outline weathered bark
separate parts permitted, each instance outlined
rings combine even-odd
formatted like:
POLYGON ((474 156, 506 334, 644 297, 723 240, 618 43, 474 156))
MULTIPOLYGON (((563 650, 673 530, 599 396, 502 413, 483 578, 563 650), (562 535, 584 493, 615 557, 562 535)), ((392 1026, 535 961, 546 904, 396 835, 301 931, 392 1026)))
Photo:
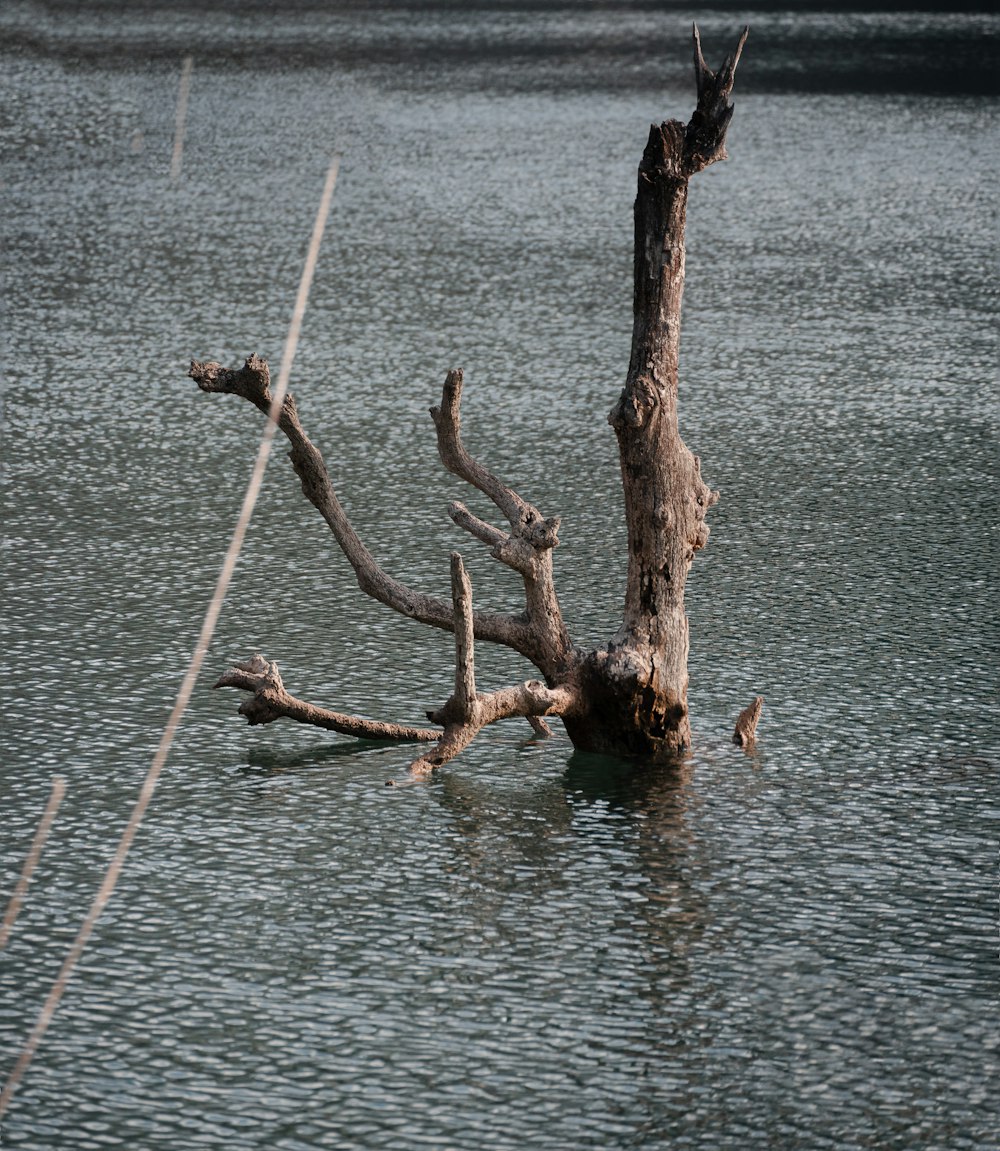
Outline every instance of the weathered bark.
MULTIPOLYGON (((694 554, 709 540, 705 514, 719 497, 701 478, 700 461, 680 439, 677 414, 679 338, 685 263, 684 235, 689 177, 725 156, 725 138, 733 110, 728 101, 747 30, 717 74, 706 68, 695 26, 694 56, 698 103, 690 122, 653 124, 639 169, 635 206, 634 317, 631 357, 625 385, 608 418, 618 438, 628 536, 628 568, 622 626, 608 644, 592 652, 575 648, 563 620, 554 585, 552 551, 558 544, 559 517, 546 517, 468 454, 461 440, 462 371, 448 372, 440 405, 431 409, 442 465, 489 497, 510 526, 503 530, 475 516, 459 501, 449 508, 453 520, 523 579, 525 608, 515 615, 474 611, 468 577, 458 553, 452 555, 452 602, 419 593, 383 571, 357 535, 337 498, 323 457, 302 429, 292 396, 286 398, 278 423, 291 445, 290 458, 307 497, 322 514, 353 568, 362 591, 403 615, 456 634, 455 690, 442 708, 427 714, 439 731, 366 721, 311 707, 285 693, 275 666, 258 657, 231 670, 219 683, 253 693, 240 709, 251 723, 267 723, 282 716, 368 738, 437 740, 436 746, 411 765, 418 776, 444 764, 465 747, 481 728, 505 718, 526 717, 539 735, 549 733, 542 716, 559 714, 575 747, 660 761, 674 757, 692 741, 687 702, 688 629, 683 592, 694 554), (476 692, 473 647, 476 639, 504 644, 528 658, 545 678, 486 694, 476 692)), ((193 361, 190 373, 202 390, 240 395, 267 413, 271 400, 267 363, 253 355, 239 371, 193 361)), ((755 714, 747 720, 750 741, 760 714, 757 701, 755 714)))
POLYGON ((440 710, 428 713, 428 718, 444 727, 436 749, 416 759, 409 767, 414 776, 424 776, 449 761, 468 745, 481 728, 502 719, 525 716, 539 735, 548 732, 541 716, 564 714, 576 703, 575 692, 565 687, 551 689, 535 680, 488 695, 478 695, 475 681, 472 588, 460 554, 453 553, 451 559, 455 644, 455 687, 452 695, 440 710))
POLYGON ((544 518, 539 511, 468 455, 461 440, 460 406, 463 378, 461 369, 447 373, 441 405, 430 409, 435 424, 440 458, 446 469, 486 494, 506 518, 511 527, 510 533, 502 532, 474 516, 460 503, 453 504, 450 513, 454 522, 491 547, 492 557, 522 574, 525 591, 524 619, 532 640, 521 651, 548 677, 554 678, 565 671, 572 647, 562 617, 553 581, 552 551, 558 544, 559 517, 544 518))
POLYGON ((251 725, 268 724, 284 717, 360 739, 377 740, 431 742, 440 738, 438 729, 420 728, 366 719, 314 706, 291 696, 285 689, 276 663, 266 661, 261 655, 255 654, 245 661, 237 663, 216 682, 215 687, 235 687, 253 694, 240 705, 239 711, 251 725))
POLYGON ((762 713, 764 698, 758 695, 749 706, 742 711, 738 717, 733 736, 733 742, 738 746, 751 750, 755 746, 756 738, 756 730, 762 713))
POLYGON ((694 553, 708 543, 707 511, 720 497, 701 480, 700 462, 683 443, 678 430, 677 402, 681 306, 684 283, 686 203, 690 176, 725 156, 725 135, 733 110, 727 101, 747 31, 717 74, 706 68, 696 27, 693 44, 699 104, 687 127, 674 120, 652 127, 639 170, 635 209, 633 339, 627 382, 609 418, 618 438, 628 534, 628 570, 623 624, 606 650, 595 652, 586 665, 587 691, 600 705, 569 731, 578 747, 662 758, 682 750, 692 740, 687 703, 688 622, 684 609, 684 589, 694 553))

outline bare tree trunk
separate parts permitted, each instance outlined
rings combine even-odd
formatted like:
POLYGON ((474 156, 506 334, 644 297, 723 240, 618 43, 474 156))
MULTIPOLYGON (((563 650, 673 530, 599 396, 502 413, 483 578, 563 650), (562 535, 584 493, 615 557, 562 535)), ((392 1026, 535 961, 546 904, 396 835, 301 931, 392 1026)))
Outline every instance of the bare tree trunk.
POLYGON ((695 173, 725 156, 725 135, 733 111, 727 100, 747 32, 716 75, 706 68, 696 27, 693 40, 699 105, 687 127, 674 120, 652 127, 639 170, 635 208, 633 340, 627 382, 609 418, 618 438, 628 533, 628 570, 623 624, 605 651, 595 652, 587 667, 587 690, 596 705, 583 723, 567 725, 577 747, 662 758, 689 746, 691 734, 687 703, 688 623, 684 608, 684 588, 694 554, 708 542, 707 510, 720 498, 701 479, 700 462, 683 443, 678 430, 678 371, 681 311, 685 272, 685 233, 688 180, 695 173))
MULTIPOLYGON (((673 758, 692 741, 687 702, 688 624, 684 609, 684 587, 694 554, 708 542, 707 511, 719 498, 701 479, 699 460, 679 438, 677 411, 680 323, 685 265, 684 235, 689 178, 724 157, 734 73, 748 31, 716 74, 705 67, 697 28, 693 29, 698 105, 687 126, 673 120, 652 127, 639 169, 635 208, 634 321, 631 358, 625 386, 608 418, 618 438, 628 536, 628 570, 622 626, 606 646, 590 652, 574 647, 561 614, 553 580, 552 551, 558 544, 559 517, 545 517, 464 450, 461 437, 462 372, 448 372, 440 405, 432 410, 441 461, 448 470, 486 495, 508 523, 504 530, 478 518, 457 502, 450 507, 453 520, 522 578, 525 608, 509 615, 474 611, 468 577, 458 553, 452 556, 452 602, 417 593, 381 569, 346 518, 322 456, 303 431, 292 396, 287 397, 280 419, 304 493, 321 513, 353 567, 362 591, 402 614, 456 634, 456 690, 442 708, 428 715, 440 732, 359 719, 302 703, 285 692, 275 666, 257 657, 223 675, 218 686, 234 686, 253 693, 240 709, 252 724, 285 717, 365 737, 422 741, 438 737, 436 746, 413 763, 414 773, 425 774, 460 752, 483 726, 514 716, 526 717, 538 735, 549 733, 543 715, 560 715, 576 748, 654 760, 673 758), (545 678, 486 694, 476 692, 473 645, 476 639, 504 644, 528 658, 545 678)), ((237 371, 194 361, 190 374, 204 391, 238 394, 266 412, 270 405, 268 365, 254 355, 237 371)), ((757 705, 752 727, 740 717, 749 743, 761 710, 757 705)))

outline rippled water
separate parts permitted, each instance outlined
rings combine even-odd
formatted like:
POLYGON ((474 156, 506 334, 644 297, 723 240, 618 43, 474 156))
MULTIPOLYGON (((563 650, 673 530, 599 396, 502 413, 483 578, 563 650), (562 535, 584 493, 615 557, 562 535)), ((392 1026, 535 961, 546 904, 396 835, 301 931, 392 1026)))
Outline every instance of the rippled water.
MULTIPOLYGON (((249 730, 208 683, 229 660, 259 648, 278 660, 292 691, 345 709, 412 722, 449 693, 451 642, 366 603, 282 459, 275 459, 200 688, 118 889, 0 1133, 2 1146, 69 1149, 540 1148, 980 1148, 997 1144, 997 1023, 997 260, 998 98, 972 66, 1000 34, 995 16, 754 14, 726 163, 692 185, 682 393, 683 432, 723 497, 689 583, 695 748, 680 770, 641 775, 513 726, 491 731, 425 787, 385 789, 409 755, 281 725, 249 730), (751 758, 726 743, 737 711, 758 691, 767 697, 759 751, 751 758)), ((419 587, 446 593, 450 547, 464 547, 480 603, 510 608, 517 589, 450 526, 444 509, 464 493, 437 467, 428 409, 449 366, 465 365, 468 443, 548 514, 564 515, 556 574, 574 638, 594 643, 616 627, 624 576, 615 443, 605 420, 628 364, 633 176, 649 120, 690 112, 686 17, 636 7, 342 9, 204 6, 5 4, 0 10, 4 402, 0 504, 3 549, 2 892, 12 890, 56 773, 68 777, 68 793, 0 967, 0 1072, 7 1073, 102 877, 175 695, 248 475, 260 422, 233 401, 199 395, 185 375, 190 356, 235 362, 255 349, 277 363, 330 150, 344 159, 292 384, 308 427, 334 466, 344 500, 380 560, 419 587), (182 181, 169 180, 180 62, 195 57, 182 181)), ((742 16, 710 11, 699 17, 710 58, 733 41, 742 16)), ((503 652, 480 650, 480 684, 489 689, 526 670, 503 652)))

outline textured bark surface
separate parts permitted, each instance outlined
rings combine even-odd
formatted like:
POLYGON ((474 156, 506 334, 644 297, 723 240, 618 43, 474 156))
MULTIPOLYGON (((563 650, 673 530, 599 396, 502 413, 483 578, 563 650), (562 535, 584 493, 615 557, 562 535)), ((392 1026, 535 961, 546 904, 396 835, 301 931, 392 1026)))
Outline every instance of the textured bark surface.
POLYGON ((244 661, 236 664, 216 682, 215 687, 234 687, 252 693, 241 705, 239 711, 251 725, 268 724, 283 717, 361 739, 429 742, 439 739, 440 731, 436 729, 422 728, 370 720, 333 711, 304 702, 290 695, 285 689, 276 663, 267 661, 258 653, 244 661))
POLYGON ((764 698, 760 696, 756 696, 753 702, 741 712, 737 720, 733 736, 733 742, 738 746, 751 750, 756 744, 756 730, 763 710, 764 698))
MULTIPOLYGON (((452 602, 415 592, 379 566, 351 525, 337 497, 323 457, 302 428, 292 396, 286 398, 278 423, 291 444, 290 458, 307 498, 319 510, 353 567, 361 590, 402 614, 455 634, 455 689, 443 707, 428 714, 435 730, 353 718, 304 703, 286 693, 275 665, 258 656, 231 669, 218 683, 251 693, 239 710, 254 724, 285 717, 365 738, 437 742, 410 766, 420 776, 451 760, 487 725, 512 717, 526 717, 537 735, 550 734, 543 716, 560 716, 576 748, 656 761, 673 758, 692 741, 687 702, 688 625, 684 609, 685 584, 694 554, 708 542, 707 511, 719 498, 702 479, 699 459, 684 444, 678 432, 678 360, 685 263, 684 239, 689 178, 724 157, 734 73, 747 32, 716 74, 706 67, 695 27, 694 57, 698 102, 689 124, 672 121, 652 126, 639 169, 635 207, 634 318, 631 358, 624 387, 608 418, 618 439, 628 537, 627 578, 622 625, 606 645, 590 652, 574 647, 562 616, 553 580, 552 551, 558 544, 559 516, 545 516, 466 452, 461 435, 462 372, 447 374, 440 404, 431 410, 444 468, 488 496, 507 524, 501 528, 476 517, 459 501, 449 508, 454 522, 520 576, 524 590, 524 609, 508 614, 475 611, 470 583, 460 555, 452 553, 452 602), (474 641, 498 642, 524 655, 545 678, 483 694, 476 689, 474 641)), ((194 361, 189 372, 203 391, 239 395, 267 414, 271 400, 267 363, 253 355, 238 371, 194 361)), ((759 697, 739 718, 735 740, 752 744, 762 701, 759 697)))
MULTIPOLYGON (((632 752, 661 758, 690 745, 691 734, 687 703, 688 624, 684 608, 685 583, 695 552, 706 545, 709 533, 705 513, 720 497, 701 480, 700 461, 683 442, 678 431, 678 374, 681 310, 685 273, 685 234, 688 181, 692 175, 725 156, 725 136, 733 112, 728 97, 747 32, 717 74, 706 68, 695 28, 695 68, 699 103, 688 126, 674 121, 652 126, 639 169, 635 209, 633 338, 626 386, 608 418, 618 438, 628 534, 628 570, 623 624, 606 652, 595 653, 591 678, 611 684, 620 724, 633 727, 632 752)), ((614 750, 615 736, 605 740, 598 725, 582 739, 598 750, 614 750)))

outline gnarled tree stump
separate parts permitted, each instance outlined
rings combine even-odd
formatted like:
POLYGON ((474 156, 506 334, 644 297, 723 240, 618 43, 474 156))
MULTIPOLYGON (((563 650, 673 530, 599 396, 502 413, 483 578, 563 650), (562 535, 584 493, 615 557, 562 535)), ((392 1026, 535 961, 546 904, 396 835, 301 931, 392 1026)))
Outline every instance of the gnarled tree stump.
MULTIPOLYGON (((421 774, 443 764, 464 748, 481 728, 505 718, 525 717, 539 734, 547 732, 544 716, 560 716, 574 745, 579 749, 661 761, 678 755, 692 740, 687 700, 689 640, 683 593, 693 557, 708 541, 707 511, 720 497, 703 481, 699 458, 681 441, 677 419, 680 322, 685 270, 685 223, 689 179, 725 156, 726 133, 734 110, 728 101, 747 30, 717 73, 706 67, 696 26, 693 45, 698 104, 687 125, 672 120, 652 127, 639 168, 635 206, 634 319, 631 358, 624 387, 608 418, 618 439, 628 540, 627 579, 622 625, 604 646, 586 651, 574 645, 562 616, 553 579, 552 552, 558 544, 559 516, 545 516, 468 454, 461 439, 462 371, 448 372, 440 405, 431 410, 443 466, 487 496, 507 523, 502 528, 480 519, 457 501, 449 509, 453 520, 522 579, 524 607, 511 614, 477 611, 461 557, 452 555, 452 602, 417 592, 381 569, 356 533, 338 499, 323 456, 305 434, 292 396, 286 397, 278 421, 291 446, 290 458, 308 500, 317 508, 352 565, 362 591, 406 616, 456 634, 456 690, 441 708, 429 714, 434 730, 363 720, 303 703, 286 693, 275 665, 256 656, 230 670, 218 683, 252 693, 240 710, 252 724, 284 717, 365 738, 437 741, 412 767, 421 774), (543 678, 483 695, 475 686, 474 641, 501 643, 525 656, 543 678)), ((267 413, 271 402, 269 370, 264 360, 252 355, 239 370, 194 361, 189 372, 203 391, 240 395, 267 413)), ((736 734, 752 740, 762 700, 741 715, 736 734)))

